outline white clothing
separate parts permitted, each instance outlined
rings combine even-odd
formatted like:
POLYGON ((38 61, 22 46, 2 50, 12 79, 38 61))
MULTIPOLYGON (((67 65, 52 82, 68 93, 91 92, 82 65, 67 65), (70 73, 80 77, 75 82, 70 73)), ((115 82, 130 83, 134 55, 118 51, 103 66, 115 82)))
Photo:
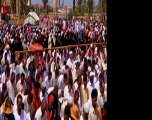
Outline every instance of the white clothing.
POLYGON ((89 94, 89 98, 91 101, 91 93, 92 91, 95 87, 94 83, 92 86, 90 82, 90 80, 87 84, 87 86, 89 94))
POLYGON ((70 93, 69 92, 68 85, 66 85, 64 89, 64 98, 68 98, 71 97, 69 96, 74 97, 74 90, 72 93, 72 89, 70 93))
POLYGON ((36 120, 47 120, 46 111, 42 117, 42 114, 41 107, 39 107, 36 112, 35 116, 36 120))
POLYGON ((96 79, 94 83, 95 87, 97 90, 98 92, 100 89, 99 83, 100 84, 99 80, 96 79))
POLYGON ((16 88, 15 81, 14 81, 13 85, 10 79, 8 82, 7 80, 7 87, 8 95, 11 99, 14 104, 15 98, 15 90, 16 88))
POLYGON ((61 106, 60 117, 63 117, 64 115, 64 111, 67 104, 68 104, 67 101, 63 101, 62 105, 61 106))
POLYGON ((53 72, 52 74, 51 83, 52 81, 52 86, 53 86, 57 85, 57 81, 58 77, 56 79, 55 76, 55 72, 53 72))
POLYGON ((2 87, 3 83, 0 83, 0 94, 2 91, 2 87))
POLYGON ((24 70, 22 66, 20 66, 20 74, 23 73, 25 74, 25 79, 28 75, 28 71, 26 67, 24 70))
POLYGON ((46 90, 48 90, 49 87, 53 86, 53 82, 51 80, 53 79, 48 80, 48 76, 45 77, 46 90))
POLYGON ((14 114, 15 120, 26 120, 26 112, 23 110, 21 110, 21 115, 18 114, 17 109, 14 114))
POLYGON ((25 80, 22 86, 21 81, 20 79, 17 83, 17 92, 20 93, 18 92, 23 93, 24 93, 26 89, 26 84, 25 80))
POLYGON ((11 54, 10 49, 8 53, 7 52, 6 49, 3 54, 3 58, 5 58, 5 53, 7 53, 7 54, 7 59, 10 65, 11 62, 11 54))
POLYGON ((26 68, 28 69, 30 62, 33 61, 34 57, 32 56, 30 56, 27 60, 26 68))
POLYGON ((101 109, 104 105, 104 101, 100 91, 98 91, 97 103, 99 107, 100 105, 101 109))
POLYGON ((74 66, 74 60, 71 60, 70 58, 68 59, 66 64, 69 68, 74 69, 75 64, 74 66))
POLYGON ((73 82, 77 79, 80 73, 80 70, 76 71, 76 69, 74 69, 73 68, 72 73, 73 82))
POLYGON ((65 75, 61 74, 58 79, 58 89, 64 90, 65 86, 64 80, 64 76, 65 75))
POLYGON ((5 83, 6 75, 5 77, 5 72, 3 72, 1 78, 1 83, 5 83))
POLYGON ((24 109, 26 113, 30 112, 30 110, 32 106, 32 104, 30 105, 28 104, 27 99, 27 95, 25 96, 24 97, 23 101, 24 105, 24 109))
POLYGON ((20 94, 21 94, 21 95, 24 101, 24 95, 23 94, 19 93, 15 96, 15 97, 13 109, 13 112, 16 112, 17 110, 17 96, 20 94))
MULTIPOLYGON (((31 120, 30 113, 27 113, 26 118, 26 120, 31 120)), ((34 119, 35 120, 36 120, 35 116, 34 119)))
POLYGON ((44 96, 42 96, 42 90, 40 93, 40 101, 42 102, 43 99, 45 99, 47 104, 48 104, 48 94, 45 92, 44 96))
POLYGON ((51 72, 53 73, 55 70, 55 64, 54 60, 51 64, 51 72))
POLYGON ((100 120, 99 115, 99 113, 97 109, 94 109, 91 105, 91 108, 89 110, 88 120, 100 120))

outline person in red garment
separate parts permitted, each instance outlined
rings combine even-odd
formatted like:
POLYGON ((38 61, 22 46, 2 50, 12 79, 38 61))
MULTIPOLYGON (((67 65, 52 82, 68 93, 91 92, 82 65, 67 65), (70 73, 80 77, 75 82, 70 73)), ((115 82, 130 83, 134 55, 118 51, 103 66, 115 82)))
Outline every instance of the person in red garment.
POLYGON ((55 117, 53 105, 54 103, 54 99, 53 95, 50 95, 48 99, 48 105, 47 116, 47 120, 54 120, 55 117))
POLYGON ((35 110, 34 109, 35 113, 40 106, 40 100, 39 93, 40 83, 39 82, 35 82, 34 84, 34 88, 32 89, 33 99, 33 103, 35 110))

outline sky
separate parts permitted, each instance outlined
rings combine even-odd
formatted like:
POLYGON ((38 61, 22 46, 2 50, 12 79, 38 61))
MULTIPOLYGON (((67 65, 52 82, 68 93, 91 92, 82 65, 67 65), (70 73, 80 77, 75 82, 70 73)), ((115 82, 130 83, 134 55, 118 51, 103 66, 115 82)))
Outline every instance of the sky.
MULTIPOLYGON (((62 4, 63 1, 64 1, 64 5, 66 5, 72 7, 73 5, 72 6, 73 0, 64 0, 60 0, 62 4)), ((32 3, 35 3, 33 4, 38 3, 42 3, 42 0, 32 0, 32 3)), ((48 0, 48 2, 51 6, 53 4, 53 0, 48 0)), ((98 2, 98 0, 95 0, 95 4, 99 3, 98 2)))

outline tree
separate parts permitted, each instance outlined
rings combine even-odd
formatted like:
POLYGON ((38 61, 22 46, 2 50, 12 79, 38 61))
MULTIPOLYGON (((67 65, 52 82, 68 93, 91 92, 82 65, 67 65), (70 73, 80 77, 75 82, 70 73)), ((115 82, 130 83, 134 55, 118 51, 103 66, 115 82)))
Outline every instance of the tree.
POLYGON ((79 8, 79 14, 81 12, 81 8, 82 6, 83 0, 77 0, 77 4, 79 8))
POLYGON ((89 15, 92 14, 93 10, 93 0, 88 0, 87 3, 88 9, 88 13, 89 15))
POLYGON ((21 15, 22 14, 27 12, 28 5, 27 7, 28 0, 21 0, 21 9, 20 7, 21 11, 21 15))
POLYGON ((14 15, 16 12, 16 0, 12 0, 10 1, 11 3, 11 10, 14 15))

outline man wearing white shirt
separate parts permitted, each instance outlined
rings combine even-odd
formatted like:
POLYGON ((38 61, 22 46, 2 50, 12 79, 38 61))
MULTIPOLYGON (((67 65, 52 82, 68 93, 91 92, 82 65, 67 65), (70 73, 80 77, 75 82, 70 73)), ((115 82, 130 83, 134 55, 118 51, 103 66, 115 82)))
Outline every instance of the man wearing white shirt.
POLYGON ((69 53, 69 59, 68 59, 66 64, 69 68, 74 69, 74 61, 73 57, 74 59, 73 52, 71 50, 69 53))
POLYGON ((27 87, 26 88, 25 75, 24 73, 21 73, 21 78, 17 83, 17 92, 20 93, 18 92, 23 93, 24 93, 27 87))
POLYGON ((54 57, 52 62, 51 63, 51 72, 53 73, 55 70, 55 57, 54 57))
POLYGON ((44 81, 46 85, 46 89, 47 91, 49 87, 53 86, 52 75, 52 73, 50 72, 48 72, 47 76, 46 76, 44 81))
POLYGON ((58 89, 61 89, 61 91, 64 91, 64 89, 67 83, 67 74, 60 74, 59 78, 58 79, 58 89))
POLYGON ((15 73, 13 72, 12 71, 11 78, 8 82, 7 80, 7 87, 8 95, 11 99, 14 104, 15 96, 16 86, 14 82, 15 80, 15 73))
POLYGON ((11 56, 10 47, 8 43, 5 48, 5 50, 3 54, 3 59, 5 57, 5 53, 7 53, 7 59, 10 65, 11 61, 11 56))
POLYGON ((20 74, 23 73, 25 74, 25 78, 27 78, 28 74, 28 71, 26 67, 27 61, 26 59, 23 59, 23 61, 20 66, 20 74))
POLYGON ((26 68, 29 69, 28 67, 29 67, 30 62, 32 62, 34 58, 32 55, 32 53, 27 60, 26 68))
POLYGON ((30 112, 28 112, 26 116, 26 120, 36 120, 35 116, 34 107, 32 106, 30 110, 30 112))
POLYGON ((104 98, 104 83, 102 82, 100 82, 100 90, 98 92, 97 103, 99 107, 100 105, 101 109, 104 105, 104 101, 105 102, 103 98, 104 98))
POLYGON ((58 84, 59 72, 58 70, 54 70, 56 71, 52 73, 52 79, 51 77, 52 86, 56 86, 58 84))
POLYGON ((90 80, 87 85, 88 90, 89 94, 89 98, 91 101, 91 95, 92 91, 95 87, 93 80, 94 80, 94 76, 92 74, 90 77, 90 80))
POLYGON ((33 104, 32 105, 33 98, 33 94, 32 93, 28 93, 28 95, 25 95, 24 98, 23 102, 24 104, 24 109, 26 113, 30 112, 30 110, 33 104))
POLYGON ((98 108, 97 102, 97 98, 98 94, 97 89, 93 89, 91 94, 92 104, 92 105, 89 110, 88 120, 101 120, 98 108))
POLYGON ((22 99, 23 101, 23 99, 21 95, 19 94, 17 97, 17 110, 14 112, 15 120, 26 120, 26 112, 22 109, 23 107, 22 99))
POLYGON ((48 104, 48 95, 46 90, 46 86, 45 82, 42 82, 42 84, 40 94, 40 101, 42 102, 43 99, 45 99, 47 104, 48 104))
POLYGON ((61 117, 61 120, 71 120, 70 115, 71 117, 70 105, 67 104, 65 107, 64 112, 64 116, 61 117))
POLYGON ((61 63, 61 67, 60 71, 61 73, 65 73, 66 67, 66 61, 64 61, 62 65, 61 63))
POLYGON ((2 74, 1 79, 1 83, 6 83, 9 78, 8 77, 7 66, 5 64, 4 68, 4 72, 2 74))
POLYGON ((74 97, 74 91, 73 86, 73 82, 70 78, 68 84, 68 85, 65 86, 64 91, 64 98, 68 98, 69 96, 74 97))
POLYGON ((75 81, 78 77, 80 74, 80 67, 79 69, 80 63, 78 62, 77 61, 76 66, 72 71, 73 82, 75 82, 75 81))
POLYGON ((43 99, 41 105, 37 110, 35 116, 36 120, 47 120, 46 109, 47 106, 46 101, 47 100, 43 99))

